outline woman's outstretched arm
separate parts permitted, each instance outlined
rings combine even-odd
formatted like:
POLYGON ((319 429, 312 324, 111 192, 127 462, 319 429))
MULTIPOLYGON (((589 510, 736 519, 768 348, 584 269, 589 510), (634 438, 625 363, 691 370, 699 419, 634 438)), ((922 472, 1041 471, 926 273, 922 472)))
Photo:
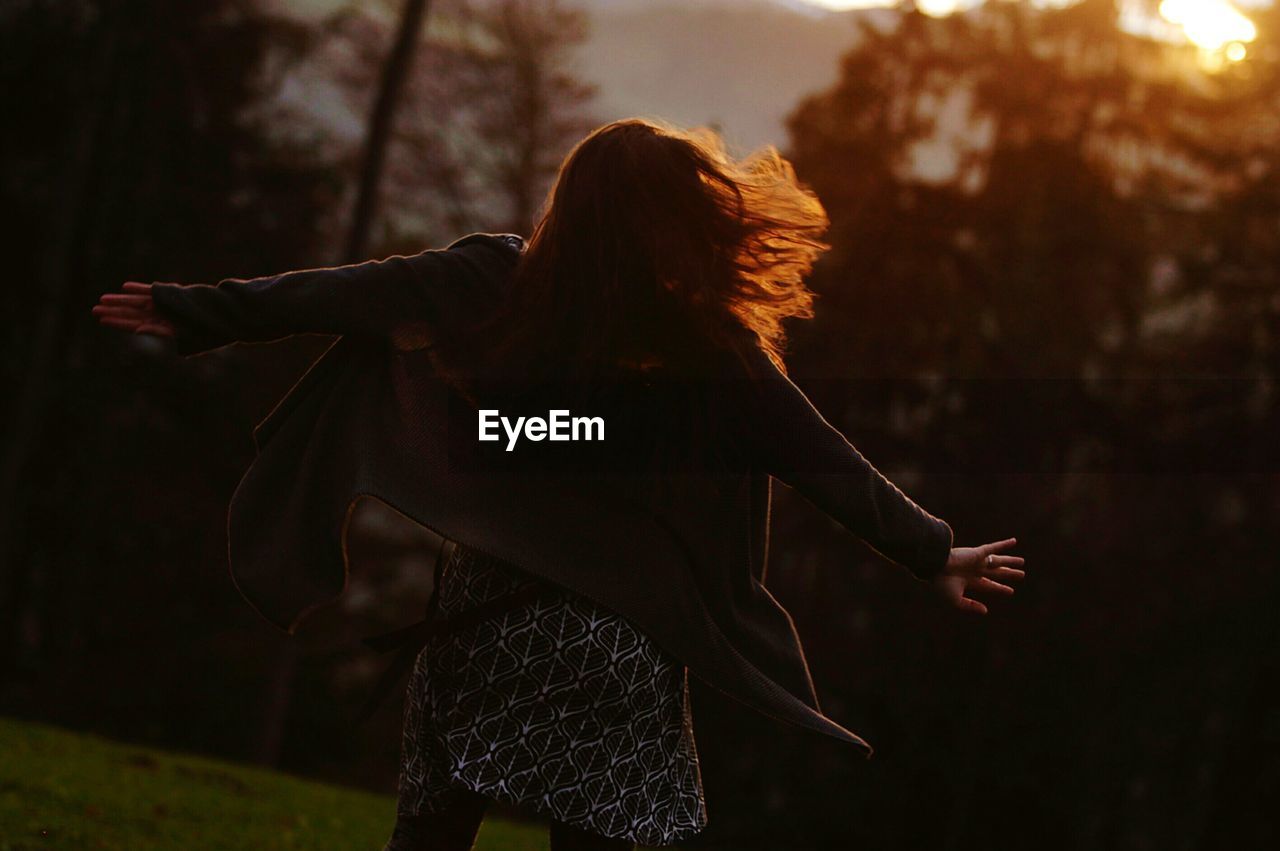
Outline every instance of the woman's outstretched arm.
POLYGON ((1023 558, 996 554, 1014 545, 1014 538, 978 547, 953 547, 953 532, 949 524, 919 506, 881 473, 840 432, 826 420, 799 388, 760 353, 756 380, 752 381, 751 409, 746 420, 753 435, 753 455, 766 471, 792 488, 886 558, 908 569, 916 578, 933 583, 951 603, 963 609, 985 614, 985 605, 964 595, 974 590, 1013 594, 1012 582, 1021 578, 1023 558))
POLYGON ((449 318, 497 294, 484 291, 484 284, 504 280, 503 267, 513 264, 519 253, 519 237, 505 234, 474 234, 454 242, 447 248, 338 267, 310 269, 253 279, 226 279, 215 285, 128 282, 121 293, 104 295, 93 311, 104 324, 132 331, 173 337, 179 354, 190 355, 238 342, 265 342, 301 333, 391 335, 408 327, 429 333, 449 318))

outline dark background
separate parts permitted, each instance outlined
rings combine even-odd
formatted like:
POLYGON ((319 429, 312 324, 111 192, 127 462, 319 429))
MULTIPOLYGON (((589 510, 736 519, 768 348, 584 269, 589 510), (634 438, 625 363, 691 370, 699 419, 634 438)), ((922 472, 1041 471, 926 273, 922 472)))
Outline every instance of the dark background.
MULTIPOLYGON (((1280 367, 1280 16, 1271 7, 1250 10, 1259 32, 1242 59, 1119 27, 1113 2, 1086 0, 1053 12, 1015 1, 944 19, 897 11, 832 16, 849 38, 829 85, 795 97, 777 143, 830 211, 832 249, 814 273, 819 318, 793 330, 791 374, 867 456, 969 545, 1016 534, 1031 571, 1019 595, 980 620, 955 613, 783 488, 778 491, 769 585, 796 617, 827 712, 878 747, 873 761, 774 725, 698 689, 694 708, 714 831, 730 847, 1237 849, 1276 847, 1280 773, 1280 580, 1277 576, 1276 370, 1280 367)), ((252 454, 251 429, 326 343, 315 336, 179 359, 161 342, 99 329, 89 307, 124 280, 208 281, 443 245, 469 230, 528 232, 557 161, 586 129, 617 111, 573 58, 616 3, 368 3, 300 17, 285 4, 236 0, 19 1, 0 6, 5 112, 0 186, 8 220, 2 360, 6 404, 0 453, 0 711, 150 744, 255 761, 348 784, 391 790, 399 741, 397 701, 358 729, 349 721, 383 662, 357 648, 357 638, 412 616, 425 602, 436 541, 373 507, 359 514, 358 571, 348 597, 287 641, 244 606, 225 574, 225 504, 252 454), (324 86, 297 89, 322 70, 324 86)), ((708 37, 686 85, 752 84, 753 68, 720 60, 724 45, 708 37)), ((685 3, 703 26, 781 13, 758 4, 685 3)))

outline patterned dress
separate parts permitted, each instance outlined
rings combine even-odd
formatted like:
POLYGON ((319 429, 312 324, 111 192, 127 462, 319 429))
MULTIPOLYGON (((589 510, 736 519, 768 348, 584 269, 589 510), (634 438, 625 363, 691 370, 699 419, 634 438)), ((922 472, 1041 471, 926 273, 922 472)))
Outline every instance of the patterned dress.
POLYGON ((419 655, 408 683, 398 809, 407 816, 436 811, 450 787, 461 787, 606 836, 658 847, 684 840, 703 829, 707 820, 698 760, 689 713, 686 670, 624 619, 588 601, 480 553, 458 546, 443 567, 437 592, 437 616, 449 619, 513 594, 536 592, 528 602, 477 622, 459 618, 460 627, 432 638, 419 655))

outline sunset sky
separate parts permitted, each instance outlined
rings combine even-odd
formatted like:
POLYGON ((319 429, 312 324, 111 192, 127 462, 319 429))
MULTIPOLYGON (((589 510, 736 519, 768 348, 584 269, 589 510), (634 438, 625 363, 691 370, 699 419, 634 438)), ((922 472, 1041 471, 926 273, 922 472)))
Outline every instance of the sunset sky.
MULTIPOLYGON (((1250 10, 1271 6, 1276 0, 1161 0, 1162 17, 1152 18, 1142 0, 1121 0, 1131 8, 1123 10, 1126 29, 1169 39, 1185 38, 1206 49, 1226 53, 1229 60, 1243 59, 1246 52, 1239 47, 1254 40, 1256 32, 1247 15, 1250 10)), ((900 0, 786 0, 792 5, 804 5, 841 10, 891 7, 901 5, 900 0)), ((981 5, 982 0, 915 0, 916 6, 927 14, 944 15, 981 5)), ((315 14, 330 12, 349 4, 350 0, 274 0, 283 5, 315 14)), ((1038 4, 1049 7, 1069 5, 1079 0, 1032 0, 1038 4)), ((568 5, 592 6, 591 0, 566 0, 568 5)), ((681 0, 664 0, 671 5, 680 5, 681 0)), ((735 0, 720 0, 728 5, 735 0)))
MULTIPOLYGON (((1145 11, 1140 10, 1141 3, 1131 3, 1132 9, 1126 10, 1126 27, 1165 37, 1185 37, 1199 46, 1213 51, 1226 50, 1230 59, 1242 59, 1246 53, 1241 46, 1255 40, 1256 30, 1246 13, 1251 9, 1270 6, 1274 0, 1163 0, 1159 6, 1162 20, 1151 20, 1145 11)), ((917 7, 928 14, 944 15, 981 4, 981 0, 916 0, 917 7)), ((899 0, 805 0, 810 3, 836 9, 847 9, 897 6, 899 0)), ((1067 6, 1077 0, 1034 0, 1042 6, 1067 6)))
MULTIPOLYGON (((749 13, 762 0, 561 0, 563 4, 597 10, 590 38, 575 57, 577 71, 601 87, 594 114, 602 120, 640 114, 657 115, 682 124, 715 123, 731 141, 746 150, 764 143, 786 145, 785 117, 802 96, 831 84, 842 54, 856 41, 851 22, 826 23, 818 16, 797 13, 784 38, 769 46, 749 13), (692 30, 675 32, 662 28, 663 15, 684 6, 701 10, 692 30), (697 86, 681 85, 671 68, 688 69, 687 56, 702 56, 697 86), (708 31, 706 17, 740 5, 743 15, 727 14, 723 32, 708 31), (752 85, 742 86, 741 68, 752 68, 752 85), (715 50, 701 50, 710 39, 715 50)), ((1177 43, 1190 41, 1200 46, 1201 64, 1210 71, 1250 58, 1259 37, 1247 14, 1276 0, 1162 0, 1163 17, 1151 16, 1151 0, 1120 0, 1127 6, 1120 25, 1129 32, 1177 43)), ((316 61, 289 78, 281 100, 306 113, 322 115, 326 127, 355 144, 364 131, 365 115, 343 95, 324 59, 316 61)), ((359 5, 392 27, 402 0, 366 3, 355 0, 261 0, 313 23, 339 10, 359 5)), ((897 0, 774 0, 781 8, 825 7, 844 9, 898 6, 897 0)), ((976 6, 980 0, 915 0, 921 9, 939 15, 976 6)), ((1043 6, 1065 6, 1078 0, 1031 0, 1043 6)))
MULTIPOLYGON (((804 0, 810 3, 836 9, 883 7, 896 5, 899 0, 804 0)), ((923 8, 930 8, 941 9, 961 7, 974 4, 975 0, 922 0, 919 5, 923 8)), ((1241 0, 1236 5, 1243 9, 1254 7, 1270 5, 1270 0, 1241 0)), ((1075 0, 1043 0, 1042 5, 1067 5, 1075 0)), ((1213 5, 1213 0, 1194 0, 1209 5, 1213 5)))

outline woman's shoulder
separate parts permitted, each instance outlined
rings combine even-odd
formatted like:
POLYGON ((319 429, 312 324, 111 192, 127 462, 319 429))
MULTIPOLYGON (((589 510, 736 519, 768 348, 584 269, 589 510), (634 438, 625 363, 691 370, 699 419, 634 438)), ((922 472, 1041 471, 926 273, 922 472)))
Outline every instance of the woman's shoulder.
POLYGON ((482 304, 472 305, 485 314, 497 304, 491 297, 499 297, 508 290, 525 247, 525 238, 513 233, 474 232, 456 239, 444 248, 428 252, 446 261, 444 267, 468 282, 468 297, 489 299, 482 304))
POLYGON ((525 250, 526 242, 525 237, 512 233, 473 232, 455 240, 445 248, 450 251, 476 245, 486 246, 497 250, 514 258, 519 256, 525 250))

